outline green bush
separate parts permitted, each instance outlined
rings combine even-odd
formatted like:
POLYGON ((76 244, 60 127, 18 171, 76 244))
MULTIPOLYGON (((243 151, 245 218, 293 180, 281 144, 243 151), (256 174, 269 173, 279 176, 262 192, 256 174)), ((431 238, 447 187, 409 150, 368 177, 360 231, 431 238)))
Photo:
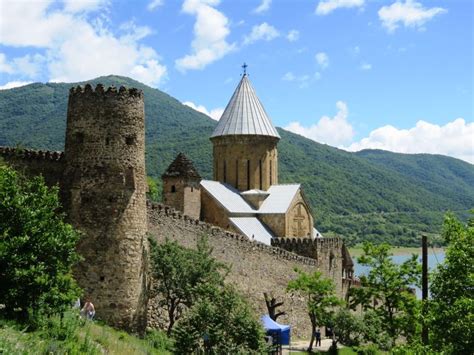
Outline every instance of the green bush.
POLYGON ((149 330, 145 335, 145 339, 152 348, 159 350, 166 350, 172 352, 174 349, 174 343, 172 338, 168 338, 166 334, 166 333, 163 332, 158 330, 149 330))
POLYGON ((378 347, 374 344, 371 344, 369 345, 354 347, 354 351, 359 355, 376 355, 381 353, 378 347))
POLYGON ((255 317, 250 307, 231 285, 220 288, 209 290, 207 296, 201 297, 177 324, 173 332, 175 340, 175 349, 177 353, 184 354, 191 353, 197 349, 201 349, 212 354, 252 354, 263 353, 265 350, 263 329, 260 323, 255 317))

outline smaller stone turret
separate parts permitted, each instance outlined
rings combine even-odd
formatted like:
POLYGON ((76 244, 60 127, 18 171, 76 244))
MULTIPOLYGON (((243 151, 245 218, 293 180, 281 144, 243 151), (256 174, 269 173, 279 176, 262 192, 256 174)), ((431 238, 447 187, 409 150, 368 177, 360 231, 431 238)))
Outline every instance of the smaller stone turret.
POLYGON ((179 153, 175 160, 170 165, 162 176, 163 184, 163 202, 172 207, 195 219, 199 219, 201 207, 201 194, 200 185, 201 177, 193 165, 192 161, 186 157, 183 153, 179 153))

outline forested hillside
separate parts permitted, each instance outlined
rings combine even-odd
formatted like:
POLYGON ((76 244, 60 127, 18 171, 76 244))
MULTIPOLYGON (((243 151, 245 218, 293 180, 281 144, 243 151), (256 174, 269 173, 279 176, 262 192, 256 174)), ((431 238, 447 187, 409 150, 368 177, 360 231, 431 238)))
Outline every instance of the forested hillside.
MULTIPOLYGON (((445 211, 452 210, 462 217, 467 216, 467 211, 474 206, 474 165, 449 157, 423 154, 417 155, 406 155, 374 150, 351 153, 318 143, 286 131, 278 129, 282 138, 278 146, 280 163, 280 183, 301 182, 312 206, 317 227, 323 232, 343 235, 349 242, 354 243, 364 240, 387 241, 396 245, 417 245, 419 233, 423 231, 434 233, 439 231, 445 211)), ((162 92, 125 77, 109 76, 95 79, 90 82, 96 84, 137 87, 145 91, 147 158, 148 174, 156 178, 165 170, 178 152, 182 151, 192 159, 203 177, 211 178, 212 148, 208 138, 216 124, 212 119, 182 104, 177 100, 162 92)), ((36 84, 0 92, 0 145, 59 150, 63 149, 66 118, 68 90, 73 84, 36 84)))

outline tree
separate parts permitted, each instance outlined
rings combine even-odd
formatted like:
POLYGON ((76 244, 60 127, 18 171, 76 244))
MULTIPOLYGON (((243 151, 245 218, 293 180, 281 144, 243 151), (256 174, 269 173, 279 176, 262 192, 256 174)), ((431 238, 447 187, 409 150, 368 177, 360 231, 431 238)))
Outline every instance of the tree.
POLYGON ((333 332, 334 336, 337 341, 349 346, 358 345, 361 341, 363 337, 364 331, 364 323, 361 317, 356 315, 352 313, 349 309, 340 307, 334 314, 331 318, 328 325, 330 326, 333 332))
POLYGON ((470 354, 474 348, 474 220, 472 219, 465 226, 451 214, 445 216, 443 228, 443 236, 448 244, 444 263, 439 265, 432 278, 431 285, 430 319, 428 321, 431 333, 431 341, 435 348, 442 349, 447 353, 458 354, 470 354))
POLYGON ((59 212, 60 208, 57 188, 46 188, 42 176, 28 180, 10 168, 0 164, 0 302, 5 305, 1 311, 6 317, 34 324, 38 321, 40 315, 50 315, 63 312, 66 308, 70 307, 80 292, 72 276, 71 267, 80 259, 75 249, 79 236, 72 226, 63 221, 64 215, 59 212))
POLYGON ((389 244, 374 245, 366 242, 363 247, 364 254, 358 258, 359 264, 371 267, 368 274, 361 277, 361 288, 351 288, 351 306, 361 304, 366 309, 373 309, 374 313, 381 318, 381 331, 386 333, 391 339, 389 346, 393 347, 397 338, 402 334, 410 338, 419 331, 420 317, 420 302, 416 301, 416 296, 410 287, 419 284, 421 269, 417 255, 413 255, 410 259, 399 265, 393 262, 389 252, 390 248, 389 244))
POLYGON ((268 293, 264 292, 264 297, 268 312, 269 316, 273 321, 277 321, 277 318, 281 316, 286 314, 287 313, 283 311, 277 312, 277 308, 282 306, 285 302, 277 302, 276 298, 272 296, 269 296, 268 293))
POLYGON ((201 297, 177 324, 173 332, 175 340, 177 353, 188 354, 199 348, 204 348, 205 353, 212 354, 241 354, 262 353, 264 349, 264 333, 261 323, 255 318, 254 313, 245 301, 231 285, 209 288, 207 293, 201 297))
POLYGON ((317 271, 311 274, 296 270, 299 276, 295 279, 290 281, 287 287, 287 291, 292 291, 300 294, 306 298, 307 308, 308 313, 311 323, 311 340, 307 351, 311 353, 315 337, 316 327, 328 324, 334 311, 334 307, 341 304, 343 302, 335 296, 334 291, 335 287, 330 279, 323 278, 321 272, 317 271))
POLYGON ((153 177, 147 176, 147 183, 148 187, 147 198, 155 202, 161 201, 162 195, 161 197, 162 189, 162 184, 161 180, 152 178, 153 177))
POLYGON ((208 287, 212 287, 216 285, 222 285, 224 280, 224 274, 227 269, 225 265, 217 261, 211 256, 212 250, 207 243, 207 239, 204 237, 198 241, 197 250, 189 249, 183 247, 172 241, 167 240, 162 244, 158 245, 154 240, 150 238, 151 248, 152 273, 156 283, 155 293, 158 298, 159 305, 165 308, 168 316, 168 327, 167 332, 169 336, 177 320, 182 316, 183 312, 186 308, 190 308, 201 295, 206 292, 208 287))

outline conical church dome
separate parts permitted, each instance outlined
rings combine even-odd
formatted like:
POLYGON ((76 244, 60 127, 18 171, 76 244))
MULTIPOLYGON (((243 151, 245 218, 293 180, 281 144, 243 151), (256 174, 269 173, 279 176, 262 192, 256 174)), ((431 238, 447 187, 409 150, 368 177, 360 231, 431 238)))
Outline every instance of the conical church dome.
POLYGON ((210 138, 231 135, 259 135, 280 138, 279 134, 271 122, 255 92, 248 78, 247 74, 244 74, 230 101, 220 119, 216 128, 210 138))

